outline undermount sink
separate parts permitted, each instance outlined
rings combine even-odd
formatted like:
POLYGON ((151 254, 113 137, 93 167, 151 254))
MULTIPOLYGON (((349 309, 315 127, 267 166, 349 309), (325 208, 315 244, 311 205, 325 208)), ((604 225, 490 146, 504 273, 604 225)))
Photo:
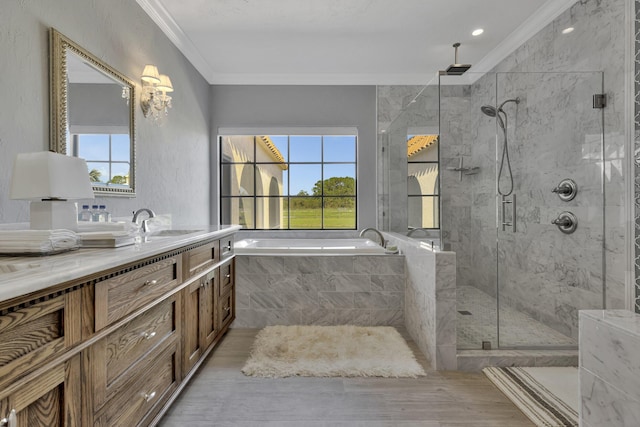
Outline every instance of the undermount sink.
POLYGON ((169 229, 165 229, 167 230, 162 230, 155 232, 150 233, 151 236, 155 236, 159 237, 164 236, 177 236, 181 235, 190 234, 202 231, 203 230, 191 230, 169 229))

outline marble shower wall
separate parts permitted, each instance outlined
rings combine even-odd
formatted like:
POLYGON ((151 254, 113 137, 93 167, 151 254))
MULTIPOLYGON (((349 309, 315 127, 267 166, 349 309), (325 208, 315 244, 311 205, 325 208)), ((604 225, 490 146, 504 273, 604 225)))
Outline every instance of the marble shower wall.
POLYGON ((635 35, 634 40, 635 60, 635 112, 634 116, 635 132, 635 156, 634 161, 635 169, 634 173, 635 179, 635 270, 635 311, 640 314, 640 1, 635 1, 635 35))
MULTIPOLYGON (((469 85, 441 87, 441 171, 443 240, 457 255, 457 279, 459 284, 476 286, 495 295, 496 221, 495 179, 496 175, 496 122, 481 114, 479 108, 483 104, 495 104, 515 94, 523 97, 523 102, 517 109, 512 105, 505 106, 511 117, 510 128, 519 134, 512 136, 514 173, 520 193, 517 212, 522 236, 505 235, 503 256, 508 257, 510 268, 500 271, 504 276, 514 275, 525 286, 514 286, 508 281, 502 292, 505 299, 564 332, 575 335, 577 325, 577 308, 600 307, 602 282, 601 255, 603 199, 590 207, 604 168, 605 210, 606 215, 605 244, 607 308, 624 307, 625 284, 624 225, 624 183, 622 166, 624 162, 624 0, 583 0, 575 4, 545 28, 522 45, 485 76, 469 85), (576 75, 496 74, 512 72, 570 72, 583 70, 603 72, 608 104, 603 111, 604 121, 605 163, 599 165, 594 157, 599 142, 596 138, 598 121, 588 119, 592 115, 591 94, 600 92, 595 77, 582 77, 588 82, 575 91, 576 75), (582 191, 573 204, 561 204, 551 190, 564 175, 575 176, 582 191), (549 222, 570 205, 581 221, 578 232, 570 236, 563 235, 549 222), (458 174, 445 168, 458 166, 461 157, 465 166, 480 166, 480 174, 459 179, 458 174), (571 25, 577 29, 568 35, 562 35, 560 30, 571 25), (536 237, 534 243, 526 244, 527 235, 536 237), (573 103, 576 95, 585 98, 579 103, 573 103), (562 249, 567 249, 571 256, 559 255, 562 249), (566 113, 569 101, 575 113, 566 113)), ((390 177, 390 188, 406 190, 406 175, 390 177)), ((392 219, 388 222, 401 226, 406 218, 392 219)), ((388 162, 393 166, 402 160, 394 159, 388 162)))
POLYGON ((438 133, 438 89, 437 84, 428 86, 378 86, 378 147, 381 154, 378 158, 378 223, 382 230, 395 232, 406 233, 408 221, 407 180, 407 136, 411 133, 438 133))
POLYGON ((271 325, 336 325, 351 324, 363 326, 404 326, 404 316, 405 258, 400 255, 368 256, 258 256, 238 255, 236 259, 236 319, 232 327, 259 328, 271 325))

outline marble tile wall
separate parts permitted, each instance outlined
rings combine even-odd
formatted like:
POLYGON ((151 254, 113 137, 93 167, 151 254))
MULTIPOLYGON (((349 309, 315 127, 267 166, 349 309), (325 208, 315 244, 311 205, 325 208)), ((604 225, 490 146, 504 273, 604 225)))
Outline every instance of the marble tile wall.
POLYGON ((371 256, 253 256, 236 256, 236 319, 232 327, 247 328, 259 328, 271 325, 293 325, 298 324, 331 325, 353 324, 363 326, 404 326, 404 314, 405 258, 400 255, 371 256))
POLYGON ((431 364, 432 368, 438 370, 457 370, 456 347, 456 254, 452 252, 434 251, 422 245, 421 242, 396 233, 383 233, 392 245, 396 245, 404 255, 406 262, 405 313, 405 325, 408 332, 431 364))
POLYGON ((637 356, 640 352, 640 315, 626 310, 593 310, 580 312, 579 371, 580 397, 580 425, 586 427, 597 427, 602 426, 615 427, 640 426, 640 361, 637 356))
POLYGON ((635 172, 635 216, 635 298, 635 302, 634 306, 637 313, 640 313, 640 1, 635 1, 635 30, 634 34, 635 66, 635 110, 634 114, 635 134, 635 154, 634 158, 635 172))

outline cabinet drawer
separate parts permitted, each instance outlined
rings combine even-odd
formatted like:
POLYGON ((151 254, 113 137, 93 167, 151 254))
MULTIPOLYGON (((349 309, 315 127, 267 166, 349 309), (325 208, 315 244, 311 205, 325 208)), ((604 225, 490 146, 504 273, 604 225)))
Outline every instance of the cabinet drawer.
POLYGON ((124 375, 129 368, 139 363, 142 357, 150 351, 175 335, 179 314, 176 299, 172 297, 144 313, 95 344, 91 349, 93 353, 94 399, 96 406, 100 406, 114 394, 130 376, 129 374, 124 375))
POLYGON ((178 282, 178 262, 176 257, 171 257, 100 282, 95 285, 95 330, 97 331, 141 307, 151 302, 177 286, 178 282))
POLYGON ((219 320, 220 330, 221 330, 229 324, 235 317, 235 290, 233 285, 230 290, 225 294, 221 296, 219 304, 219 310, 220 322, 219 320))
POLYGON ((149 420, 157 413, 161 406, 177 388, 179 380, 178 371, 178 354, 176 346, 170 346, 152 359, 153 363, 138 371, 137 375, 115 396, 105 406, 97 415, 95 421, 95 426, 107 427, 124 426, 128 427, 139 425, 144 419, 149 420))
POLYGON ((30 306, 24 307, 0 316, 0 380, 0 384, 4 384, 22 376, 42 363, 62 353, 71 345, 77 342, 80 338, 80 295, 77 290, 30 306))
POLYGON ((185 279, 193 276, 199 274, 219 261, 219 241, 213 241, 199 247, 192 249, 185 253, 185 262, 186 266, 185 271, 186 276, 185 279))
POLYGON ((229 292, 234 283, 234 258, 226 263, 220 266, 220 278, 219 295, 221 296, 229 292))
POLYGON ((229 237, 222 238, 220 241, 220 245, 221 259, 227 258, 234 254, 234 236, 227 236, 229 237))

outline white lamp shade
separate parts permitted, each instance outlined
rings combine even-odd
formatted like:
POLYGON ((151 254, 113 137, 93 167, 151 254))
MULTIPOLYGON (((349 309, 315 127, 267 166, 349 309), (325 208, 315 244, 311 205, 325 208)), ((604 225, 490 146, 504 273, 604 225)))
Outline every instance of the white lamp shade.
POLYGON ((153 65, 145 65, 141 78, 142 81, 148 82, 154 84, 156 84, 160 82, 160 76, 157 67, 153 65))
POLYGON ((173 87, 170 79, 169 76, 162 74, 164 75, 160 75, 160 81, 157 85, 156 88, 161 91, 166 92, 173 92, 173 87))
POLYGON ((34 153, 21 153, 17 155, 14 165, 10 197, 14 199, 32 200, 43 199, 93 199, 94 195, 90 181, 87 165, 84 159, 51 152, 38 152, 34 153))

